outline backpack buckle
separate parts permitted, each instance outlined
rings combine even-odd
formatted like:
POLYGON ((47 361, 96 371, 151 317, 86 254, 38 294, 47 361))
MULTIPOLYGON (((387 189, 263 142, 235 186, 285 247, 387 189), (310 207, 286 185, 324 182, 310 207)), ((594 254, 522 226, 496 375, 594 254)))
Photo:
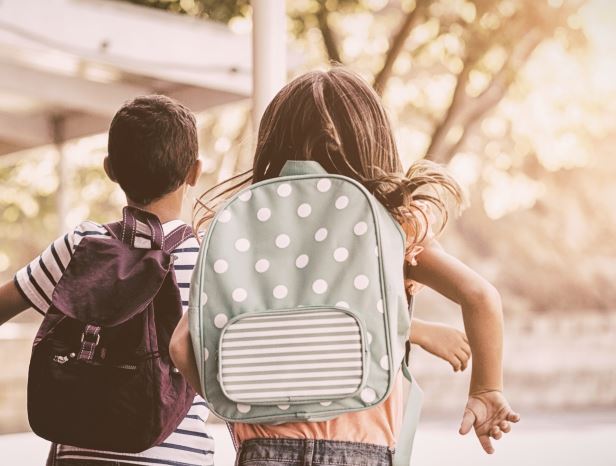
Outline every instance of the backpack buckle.
MULTIPOLYGON (((97 340, 93 341, 88 342, 92 344, 95 346, 100 342, 100 334, 96 334, 96 339, 97 340)), ((81 336, 81 342, 82 344, 85 340, 86 342, 86 336, 89 335, 93 335, 91 334, 86 334, 86 332, 83 332, 81 336)))
POLYGON ((88 324, 85 327, 81 337, 81 346, 78 357, 78 360, 83 361, 92 361, 94 358, 97 346, 100 341, 100 333, 101 327, 96 325, 88 324))

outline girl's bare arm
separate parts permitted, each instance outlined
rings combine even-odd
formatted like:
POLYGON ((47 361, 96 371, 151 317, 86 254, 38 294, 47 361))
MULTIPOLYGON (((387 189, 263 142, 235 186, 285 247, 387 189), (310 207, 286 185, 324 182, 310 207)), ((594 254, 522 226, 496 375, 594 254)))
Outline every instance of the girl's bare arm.
POLYGON ((456 258, 450 255, 437 245, 429 244, 417 257, 417 266, 411 267, 412 279, 428 286, 461 306, 466 331, 474 359, 471 381, 471 393, 482 390, 502 390, 502 356, 503 322, 500 297, 496 289, 486 280, 456 258))
POLYGON ((423 252, 416 257, 417 265, 411 268, 412 279, 428 286, 461 306, 465 328, 473 355, 473 362, 469 398, 460 431, 466 434, 473 425, 484 449, 489 453, 494 452, 489 437, 497 439, 510 429, 509 422, 517 422, 520 416, 512 411, 502 393, 503 386, 502 367, 503 321, 500 295, 494 287, 482 277, 460 261, 443 250, 438 243, 434 241, 424 247, 423 252))

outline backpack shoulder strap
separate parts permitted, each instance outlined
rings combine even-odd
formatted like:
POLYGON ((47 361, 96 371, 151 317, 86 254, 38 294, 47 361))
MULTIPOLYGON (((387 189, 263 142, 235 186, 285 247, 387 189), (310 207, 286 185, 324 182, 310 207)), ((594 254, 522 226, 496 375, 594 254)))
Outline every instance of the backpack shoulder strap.
POLYGON ((191 227, 187 223, 179 226, 172 231, 168 234, 164 236, 162 244, 162 249, 166 252, 170 254, 175 249, 183 242, 191 237, 195 236, 191 227))
MULTIPOLYGON (((423 402, 423 392, 412 375, 409 370, 411 345, 407 340, 405 355, 401 363, 401 370, 405 378, 410 384, 403 420, 399 436, 397 440, 396 449, 394 456, 393 466, 409 466, 411 462, 413 443, 417 427, 418 426, 423 402)), ((414 296, 410 295, 408 298, 408 308, 409 316, 412 320, 413 313, 414 296)))
POLYGON ((413 443, 421 412, 421 407, 423 403, 423 392, 408 369, 406 361, 402 361, 401 368, 404 376, 410 383, 410 388, 399 437, 397 441, 394 457, 393 466, 410 466, 411 460, 413 443))
POLYGON ((119 221, 111 223, 102 225, 110 234, 114 239, 120 239, 122 234, 122 223, 119 221))

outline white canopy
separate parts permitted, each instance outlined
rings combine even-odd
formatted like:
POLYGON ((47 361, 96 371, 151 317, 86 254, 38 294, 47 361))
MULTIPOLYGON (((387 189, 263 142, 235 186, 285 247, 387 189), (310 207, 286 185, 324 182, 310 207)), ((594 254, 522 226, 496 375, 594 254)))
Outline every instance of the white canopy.
POLYGON ((249 34, 235 34, 228 27, 216 23, 109 0, 1 0, 0 5, 0 154, 107 131, 111 117, 123 102, 137 95, 160 92, 177 99, 196 111, 246 98, 251 94, 251 39, 249 34))

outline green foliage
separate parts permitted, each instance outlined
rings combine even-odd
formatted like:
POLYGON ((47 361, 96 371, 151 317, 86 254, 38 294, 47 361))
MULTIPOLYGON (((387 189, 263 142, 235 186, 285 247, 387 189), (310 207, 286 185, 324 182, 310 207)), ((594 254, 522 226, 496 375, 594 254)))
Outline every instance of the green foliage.
POLYGON ((250 0, 118 0, 131 3, 188 15, 209 19, 220 22, 227 23, 234 17, 248 15, 250 11, 250 0))
MULTIPOLYGON (((14 162, 0 164, 0 247, 0 282, 9 279, 16 270, 24 265, 43 249, 61 233, 57 211, 57 192, 56 155, 54 151, 48 149, 13 155, 14 162)), ((90 163, 85 163, 79 160, 78 148, 68 144, 69 160, 67 194, 69 206, 67 222, 71 228, 87 217, 102 223, 114 220, 119 216, 123 198, 117 185, 108 180, 102 168, 102 154, 89 153, 90 163)))

